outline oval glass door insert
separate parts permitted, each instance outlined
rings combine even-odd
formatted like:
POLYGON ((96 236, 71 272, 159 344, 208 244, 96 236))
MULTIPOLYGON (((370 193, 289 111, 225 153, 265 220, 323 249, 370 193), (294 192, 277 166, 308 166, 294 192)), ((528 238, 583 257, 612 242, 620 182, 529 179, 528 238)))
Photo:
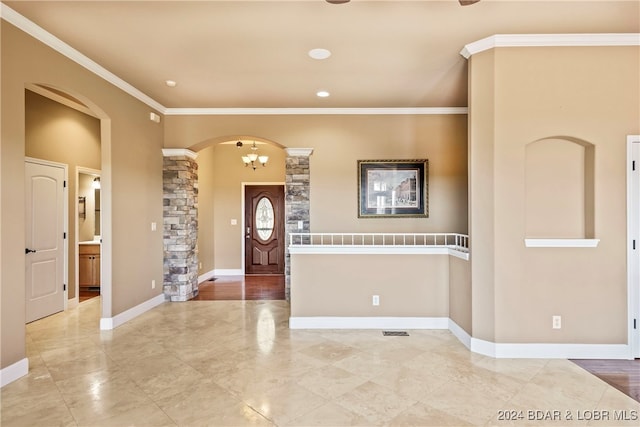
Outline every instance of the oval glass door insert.
POLYGON ((263 240, 268 240, 272 235, 274 228, 274 209, 272 203, 267 197, 262 197, 258 202, 256 209, 255 222, 255 228, 257 231, 259 237, 263 240))

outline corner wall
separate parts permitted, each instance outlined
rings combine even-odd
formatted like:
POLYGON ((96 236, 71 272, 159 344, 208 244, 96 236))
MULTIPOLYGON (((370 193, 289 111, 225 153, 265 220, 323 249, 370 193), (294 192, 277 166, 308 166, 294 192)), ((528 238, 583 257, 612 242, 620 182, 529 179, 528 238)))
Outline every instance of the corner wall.
MULTIPOLYGON (((470 203, 473 300, 473 337, 496 343, 546 343, 625 344, 627 340, 626 225, 625 209, 626 199, 626 136, 640 132, 640 47, 518 47, 498 48, 473 55, 470 60, 470 130, 469 137, 470 203), (526 145, 537 140, 557 137, 578 139, 594 145, 594 162, 593 233, 600 242, 597 248, 529 248, 525 246, 526 230, 526 208, 529 197, 526 184, 526 145), (562 315, 562 329, 552 329, 551 315, 562 315)), ((548 173, 547 190, 549 203, 558 196, 552 173, 548 173)))
POLYGON ((101 183, 105 187, 103 202, 111 208, 111 220, 104 229, 111 230, 111 240, 104 245, 112 250, 106 255, 112 258, 111 272, 111 301, 103 312, 103 317, 115 316, 157 296, 162 292, 160 288, 151 289, 151 280, 162 281, 162 232, 151 232, 150 222, 162 223, 162 159, 163 125, 149 121, 151 108, 6 22, 2 19, 0 43, 2 132, 0 142, 2 176, 0 180, 2 246, 1 273, 0 370, 25 360, 25 297, 24 256, 25 222, 24 205, 25 107, 25 87, 32 83, 44 84, 69 93, 79 99, 98 106, 107 118, 101 122, 101 135, 110 135, 108 146, 102 145, 101 183))

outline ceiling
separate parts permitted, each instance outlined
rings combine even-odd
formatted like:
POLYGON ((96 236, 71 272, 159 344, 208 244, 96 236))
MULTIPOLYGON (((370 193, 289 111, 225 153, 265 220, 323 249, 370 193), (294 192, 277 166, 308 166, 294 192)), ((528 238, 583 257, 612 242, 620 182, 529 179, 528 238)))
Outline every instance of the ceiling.
POLYGON ((6 1, 2 2, 71 46, 167 108, 332 108, 463 107, 467 105, 467 61, 458 53, 467 44, 495 34, 616 33, 640 33, 640 0, 613 1, 573 0, 539 1, 511 0, 482 0, 474 5, 460 6, 457 0, 427 1, 353 0, 349 3, 333 5, 322 0, 256 1, 6 1), (315 47, 331 50, 331 56, 323 61, 310 58, 307 52, 315 47), (328 90, 331 95, 325 99, 316 96, 317 90, 328 90), (177 81, 176 87, 168 87, 164 82, 169 79, 177 81))

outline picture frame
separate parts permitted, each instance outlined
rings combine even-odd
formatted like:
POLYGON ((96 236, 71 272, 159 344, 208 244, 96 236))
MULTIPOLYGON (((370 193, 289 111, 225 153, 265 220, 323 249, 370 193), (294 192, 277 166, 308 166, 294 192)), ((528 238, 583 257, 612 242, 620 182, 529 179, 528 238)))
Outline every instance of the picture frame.
POLYGON ((428 159, 414 159, 412 160, 358 160, 358 218, 407 217, 428 217, 428 159))

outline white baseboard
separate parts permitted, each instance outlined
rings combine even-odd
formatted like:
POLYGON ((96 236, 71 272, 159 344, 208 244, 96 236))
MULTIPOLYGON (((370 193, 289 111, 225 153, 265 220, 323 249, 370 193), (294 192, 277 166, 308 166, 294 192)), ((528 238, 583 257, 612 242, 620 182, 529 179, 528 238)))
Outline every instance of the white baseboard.
POLYGON ((292 329, 448 329, 448 318, 442 317, 336 317, 329 316, 325 317, 289 317, 289 327, 292 329))
POLYGON ((160 294, 111 318, 100 318, 100 330, 111 330, 129 321, 151 309, 165 302, 165 298, 164 294, 160 294))
POLYGON ((463 328, 459 326, 456 322, 449 318, 448 320, 449 324, 448 328, 457 339, 464 345, 469 349, 471 349, 471 342, 472 338, 463 328))
POLYGON ((214 270, 211 270, 211 271, 204 273, 198 277, 198 284, 200 284, 204 282, 215 276, 215 274, 214 270))
POLYGON ((629 345, 625 344, 580 344, 558 343, 494 343, 475 338, 471 338, 470 350, 477 353, 496 358, 547 358, 551 359, 555 358, 568 359, 632 359, 629 345))
POLYGON ((0 370, 0 388, 1 388, 22 377, 28 374, 29 368, 29 363, 28 358, 24 358, 19 361, 0 370))
POLYGON ((454 321, 446 317, 353 317, 312 316, 308 317, 289 317, 289 329, 410 329, 447 329, 464 345, 473 352, 495 358, 527 358, 598 359, 633 359, 630 346, 626 344, 612 344, 522 343, 496 343, 474 338, 454 321))
POLYGON ((215 276, 242 276, 245 274, 244 273, 242 269, 214 269, 213 272, 215 276))

